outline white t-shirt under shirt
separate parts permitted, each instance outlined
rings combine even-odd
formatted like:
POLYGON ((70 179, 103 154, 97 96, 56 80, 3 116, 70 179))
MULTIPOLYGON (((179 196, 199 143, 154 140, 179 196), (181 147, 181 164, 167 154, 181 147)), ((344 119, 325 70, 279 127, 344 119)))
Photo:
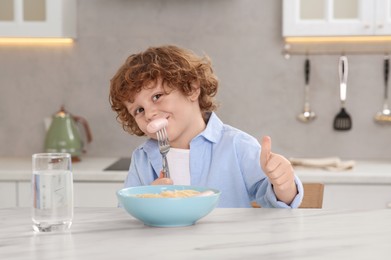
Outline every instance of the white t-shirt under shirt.
POLYGON ((169 166, 170 176, 173 181, 174 186, 175 185, 190 185, 190 168, 189 164, 190 150, 186 149, 170 148, 170 150, 167 155, 168 165, 169 166))

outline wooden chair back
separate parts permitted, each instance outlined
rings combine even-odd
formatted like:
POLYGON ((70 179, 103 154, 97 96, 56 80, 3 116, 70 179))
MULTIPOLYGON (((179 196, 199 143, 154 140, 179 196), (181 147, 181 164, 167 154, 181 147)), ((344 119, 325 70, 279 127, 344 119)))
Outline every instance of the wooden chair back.
MULTIPOLYGON (((325 184, 317 183, 303 183, 304 192, 304 196, 301 204, 299 208, 322 208, 323 203, 324 185, 325 184)), ((255 208, 260 208, 260 207, 256 202, 252 202, 251 205, 255 208)))
POLYGON ((320 183, 303 183, 304 193, 304 194, 303 200, 299 208, 322 208, 323 204, 324 184, 320 183))

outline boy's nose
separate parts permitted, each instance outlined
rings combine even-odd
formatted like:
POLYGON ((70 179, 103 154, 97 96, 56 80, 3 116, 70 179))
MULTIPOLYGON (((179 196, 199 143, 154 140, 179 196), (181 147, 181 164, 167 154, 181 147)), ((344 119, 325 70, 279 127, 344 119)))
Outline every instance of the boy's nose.
POLYGON ((157 110, 155 109, 147 109, 149 110, 145 110, 146 119, 149 121, 152 121, 154 119, 158 116, 157 110))

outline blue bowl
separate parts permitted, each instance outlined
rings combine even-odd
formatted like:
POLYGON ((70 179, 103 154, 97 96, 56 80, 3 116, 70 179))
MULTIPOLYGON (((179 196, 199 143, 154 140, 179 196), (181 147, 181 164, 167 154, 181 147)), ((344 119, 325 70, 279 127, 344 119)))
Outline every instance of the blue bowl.
POLYGON ((141 186, 125 188, 117 191, 117 197, 120 205, 131 215, 141 221, 146 225, 160 227, 176 227, 193 225, 197 221, 211 212, 217 205, 220 195, 220 191, 204 187, 181 185, 154 185, 152 186, 141 186), (134 196, 138 194, 155 193, 160 193, 168 190, 194 190, 202 192, 203 191, 210 190, 214 192, 214 194, 207 196, 180 198, 143 198, 134 196))

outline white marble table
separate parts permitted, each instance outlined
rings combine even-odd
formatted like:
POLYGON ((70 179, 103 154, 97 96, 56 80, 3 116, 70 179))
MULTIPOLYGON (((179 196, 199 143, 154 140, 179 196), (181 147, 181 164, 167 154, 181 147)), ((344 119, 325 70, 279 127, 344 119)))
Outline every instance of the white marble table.
POLYGON ((176 228, 157 228, 145 226, 119 208, 76 208, 74 222, 70 232, 37 234, 32 231, 30 217, 30 210, 26 208, 8 208, 0 210, 1 229, 0 236, 0 253, 1 259, 13 260, 18 259, 81 259, 85 260, 114 259, 198 259, 315 259, 373 259, 377 260, 391 259, 391 210, 377 210, 357 211, 352 210, 336 211, 301 209, 216 209, 193 226, 176 228))

